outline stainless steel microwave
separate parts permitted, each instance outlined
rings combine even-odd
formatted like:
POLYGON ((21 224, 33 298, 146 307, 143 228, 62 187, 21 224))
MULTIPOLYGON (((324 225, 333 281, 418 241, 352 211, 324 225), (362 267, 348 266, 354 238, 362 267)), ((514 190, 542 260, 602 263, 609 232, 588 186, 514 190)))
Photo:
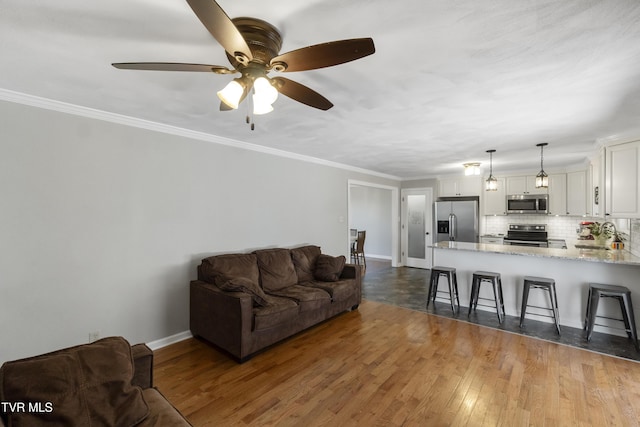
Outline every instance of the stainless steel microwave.
POLYGON ((519 194, 515 195, 507 195, 507 214, 548 214, 548 194, 519 194))

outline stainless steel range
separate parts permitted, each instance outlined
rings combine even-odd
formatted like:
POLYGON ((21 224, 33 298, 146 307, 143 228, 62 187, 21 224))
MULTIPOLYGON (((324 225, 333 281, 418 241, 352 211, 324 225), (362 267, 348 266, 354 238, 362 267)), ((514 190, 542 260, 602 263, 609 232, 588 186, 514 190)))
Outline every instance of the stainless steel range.
POLYGON ((548 237, 545 224, 510 224, 507 235, 504 239, 504 244, 507 245, 527 246, 534 247, 548 247, 548 237))

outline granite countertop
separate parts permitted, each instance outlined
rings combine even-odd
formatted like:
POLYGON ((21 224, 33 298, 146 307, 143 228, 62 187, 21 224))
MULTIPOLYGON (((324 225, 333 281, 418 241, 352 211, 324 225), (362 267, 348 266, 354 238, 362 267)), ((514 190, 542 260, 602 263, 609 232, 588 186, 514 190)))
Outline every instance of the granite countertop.
POLYGON ((442 241, 431 247, 438 249, 446 249, 503 254, 541 257, 556 258, 571 260, 576 260, 605 263, 633 265, 640 266, 640 257, 636 256, 625 250, 578 249, 574 247, 574 241, 567 241, 567 249, 546 248, 492 244, 442 241))

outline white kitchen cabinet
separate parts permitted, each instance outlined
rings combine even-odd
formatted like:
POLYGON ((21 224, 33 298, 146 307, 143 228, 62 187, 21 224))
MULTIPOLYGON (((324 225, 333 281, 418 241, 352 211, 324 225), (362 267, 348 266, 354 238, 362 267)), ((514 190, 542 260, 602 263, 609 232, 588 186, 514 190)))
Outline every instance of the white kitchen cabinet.
POLYGON ((606 148, 605 163, 605 204, 607 217, 616 218, 640 218, 640 184, 639 180, 640 154, 640 141, 610 146, 606 148))
POLYGON ((605 182, 604 172, 605 166, 605 153, 604 149, 601 149, 595 158, 591 159, 589 167, 589 187, 587 201, 591 208, 591 216, 599 218, 605 218, 605 196, 604 198, 605 182))
POLYGON ((506 187, 505 189, 506 182, 505 178, 497 178, 497 191, 482 191, 481 197, 483 204, 483 215, 506 215, 506 187))
POLYGON ((566 186, 566 207, 567 215, 578 216, 586 216, 591 215, 591 211, 587 202, 588 187, 587 182, 587 175, 586 171, 576 171, 567 173, 566 186))
POLYGON ((535 176, 512 176, 506 178, 506 189, 507 195, 524 194, 547 194, 547 188, 535 188, 535 176))
POLYGON ((567 174, 549 174, 549 186, 548 190, 549 196, 549 215, 567 215, 567 174))
POLYGON ((473 196, 480 196, 482 183, 481 182, 481 177, 477 176, 462 176, 464 177, 444 178, 439 180, 439 197, 450 197, 473 196))

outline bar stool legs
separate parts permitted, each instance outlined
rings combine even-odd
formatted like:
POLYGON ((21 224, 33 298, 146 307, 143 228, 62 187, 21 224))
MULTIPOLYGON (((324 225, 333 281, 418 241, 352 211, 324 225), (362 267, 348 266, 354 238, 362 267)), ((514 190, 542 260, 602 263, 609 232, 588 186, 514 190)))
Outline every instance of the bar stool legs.
MULTIPOLYGON (((479 297, 480 286, 483 282, 492 284, 496 309, 499 323, 503 323, 506 315, 504 305, 501 277, 499 273, 480 271, 473 272, 471 295, 469 307, 468 316, 471 314, 472 310, 476 310, 478 304, 478 300, 483 298, 479 297)), ((493 307, 485 304, 479 304, 484 306, 493 307)))
POLYGON ((631 293, 629 289, 623 286, 590 283, 589 289, 585 319, 585 328, 587 332, 587 341, 590 341, 594 330, 594 326, 599 326, 612 327, 608 325, 595 324, 596 318, 599 317, 623 322, 628 336, 632 340, 637 351, 640 351, 634 313, 631 298, 631 293), (598 316, 597 311, 600 298, 613 298, 618 300, 622 314, 622 319, 613 318, 604 316, 598 316))
POLYGON ((520 327, 523 327, 527 307, 532 307, 540 309, 548 310, 552 312, 552 316, 544 315, 530 312, 529 314, 535 314, 541 316, 553 318, 557 332, 560 336, 559 314, 557 298, 555 286, 555 280, 547 278, 528 276, 524 276, 524 282, 523 293, 520 320, 520 327), (530 288, 536 288, 546 290, 549 294, 551 304, 551 308, 531 305, 528 304, 528 299, 530 288))
POLYGON ((438 283, 441 276, 446 278, 448 282, 448 298, 450 299, 452 311, 455 313, 459 310, 460 303, 459 302, 457 280, 456 269, 448 267, 434 266, 431 270, 429 285, 428 296, 426 307, 429 308, 429 303, 433 300, 435 306, 435 300, 438 292, 438 283))

